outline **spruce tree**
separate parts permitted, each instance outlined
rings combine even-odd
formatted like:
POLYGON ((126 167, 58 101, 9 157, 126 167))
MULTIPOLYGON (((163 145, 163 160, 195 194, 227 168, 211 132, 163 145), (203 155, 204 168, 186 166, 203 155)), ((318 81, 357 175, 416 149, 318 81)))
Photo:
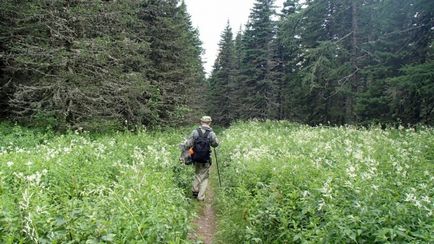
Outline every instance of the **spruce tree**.
POLYGON ((14 119, 35 123, 39 120, 44 126, 48 123, 59 128, 71 127, 98 128, 111 124, 138 123, 156 120, 152 108, 157 97, 156 88, 145 79, 143 74, 149 65, 147 57, 149 44, 138 37, 143 29, 136 15, 138 2, 134 0, 118 2, 70 2, 48 1, 21 2, 5 0, 1 3, 9 6, 4 10, 11 20, 8 32, 2 32, 2 38, 6 47, 6 77, 13 84, 14 90, 10 96, 9 105, 14 119), (9 7, 17 9, 11 12, 9 7))
POLYGON ((235 81, 234 71, 235 63, 233 34, 229 22, 228 22, 221 36, 221 39, 219 43, 219 52, 214 64, 211 76, 209 80, 210 86, 210 96, 209 101, 211 101, 210 112, 215 118, 216 122, 227 126, 234 118, 234 100, 236 99, 233 95, 233 89, 235 81))
POLYGON ((431 87, 429 79, 423 78, 429 76, 430 71, 423 69, 429 69, 432 58, 431 51, 433 35, 432 24, 434 4, 428 1, 384 1, 374 4, 376 8, 371 10, 372 20, 371 36, 364 46, 364 50, 371 58, 371 62, 363 71, 366 75, 367 89, 359 98, 357 110, 363 120, 378 120, 387 122, 398 121, 406 123, 414 123, 432 121, 429 102, 429 93, 420 92, 422 87, 427 88, 431 87), (416 69, 421 75, 416 75, 416 69))
POLYGON ((174 124, 183 120, 193 102, 197 87, 204 83, 204 74, 200 57, 202 51, 197 31, 193 29, 185 5, 173 0, 162 1, 144 0, 104 1, 18 1, 7 0, 1 1, 0 66, 3 72, 0 78, 1 89, 0 107, 5 114, 16 120, 44 125, 48 123, 59 128, 75 128, 98 129, 109 125, 133 127, 140 125, 174 124))
POLYGON ((183 31, 181 38, 183 48, 181 53, 183 60, 179 65, 183 70, 183 82, 187 86, 185 94, 181 94, 186 97, 186 104, 181 107, 186 109, 181 109, 183 119, 189 122, 195 121, 206 110, 205 103, 199 101, 204 101, 207 97, 207 84, 205 80, 205 74, 201 57, 203 52, 202 43, 199 37, 199 31, 195 28, 192 25, 191 17, 187 11, 187 6, 183 0, 178 8, 178 13, 175 20, 180 24, 180 27, 183 31))
POLYGON ((249 17, 249 21, 243 36, 243 58, 240 69, 240 80, 243 86, 241 101, 243 105, 241 109, 241 114, 242 118, 276 118, 276 92, 275 94, 276 85, 274 80, 272 80, 272 69, 275 64, 273 58, 273 45, 276 27, 273 18, 275 14, 273 0, 257 0, 249 17))
POLYGON ((147 74, 147 78, 159 88, 160 100, 157 108, 159 119, 164 123, 177 123, 182 120, 188 110, 188 106, 193 103, 192 98, 196 98, 197 91, 194 87, 198 85, 203 81, 204 75, 200 59, 201 49, 197 31, 192 28, 189 15, 186 11, 185 3, 178 6, 179 2, 176 0, 167 0, 163 1, 151 0, 145 0, 139 17, 144 21, 146 37, 150 44, 150 52, 151 68, 147 74))
POLYGON ((280 18, 277 25, 275 54, 276 65, 274 69, 274 79, 276 82, 277 92, 276 96, 277 98, 276 102, 277 106, 277 119, 286 119, 290 118, 290 108, 294 108, 289 101, 292 96, 291 92, 293 91, 289 85, 293 76, 295 68, 296 67, 294 62, 295 58, 295 50, 299 48, 296 45, 295 33, 292 31, 288 31, 289 24, 287 23, 290 18, 293 18, 296 13, 296 2, 293 0, 288 0, 283 3, 283 7, 281 11, 280 18))
POLYGON ((243 117, 241 115, 245 105, 247 104, 243 104, 242 98, 244 93, 244 89, 242 81, 245 77, 241 73, 241 69, 244 52, 243 43, 243 34, 241 26, 235 38, 234 43, 234 68, 233 73, 234 77, 232 85, 230 86, 231 92, 231 106, 232 108, 231 115, 232 113, 235 120, 239 120, 243 117))

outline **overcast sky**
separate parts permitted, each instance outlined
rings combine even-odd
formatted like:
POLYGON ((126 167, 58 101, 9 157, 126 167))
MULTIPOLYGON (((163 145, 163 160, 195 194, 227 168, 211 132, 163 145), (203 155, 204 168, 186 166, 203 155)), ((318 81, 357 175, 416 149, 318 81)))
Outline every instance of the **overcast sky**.
MULTIPOLYGON (((193 26, 199 28, 200 36, 203 43, 202 47, 205 49, 205 53, 202 58, 204 62, 205 71, 209 74, 211 71, 215 59, 218 52, 218 43, 220 40, 220 36, 224 29, 229 19, 234 35, 239 31, 240 27, 244 28, 251 10, 257 0, 185 0, 187 7, 192 19, 193 26)), ((278 11, 282 8, 284 0, 274 0, 278 11)))

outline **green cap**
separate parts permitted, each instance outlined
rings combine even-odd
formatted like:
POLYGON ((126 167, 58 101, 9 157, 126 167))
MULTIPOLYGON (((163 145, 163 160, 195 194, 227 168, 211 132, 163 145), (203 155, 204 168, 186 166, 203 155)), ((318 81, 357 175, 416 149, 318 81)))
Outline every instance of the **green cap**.
POLYGON ((212 121, 212 120, 210 116, 201 116, 203 117, 199 120, 202 122, 208 123, 212 121))

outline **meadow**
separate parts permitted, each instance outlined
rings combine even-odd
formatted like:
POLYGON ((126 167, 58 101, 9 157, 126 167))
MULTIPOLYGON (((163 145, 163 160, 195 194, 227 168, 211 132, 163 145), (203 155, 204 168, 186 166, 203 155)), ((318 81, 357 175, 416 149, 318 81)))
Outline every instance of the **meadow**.
MULTIPOLYGON (((313 127, 281 121, 252 121, 237 123, 226 129, 217 131, 221 144, 217 151, 222 183, 220 188, 217 183, 216 166, 212 170, 212 182, 214 190, 214 208, 217 214, 217 243, 376 243, 393 242, 434 243, 434 129, 425 127, 409 128, 362 128, 349 126, 337 127, 323 126, 313 127)), ((191 219, 198 213, 197 203, 190 198, 190 185, 194 169, 178 164, 179 151, 178 145, 192 129, 187 128, 158 131, 118 132, 99 134, 84 132, 57 133, 50 130, 30 129, 14 125, 0 124, 0 243, 182 243, 195 242, 189 236, 193 228, 191 219)))
POLYGON ((190 200, 185 193, 189 186, 192 173, 190 167, 182 167, 177 160, 179 155, 178 146, 184 135, 175 131, 159 132, 142 131, 137 133, 123 132, 101 135, 73 132, 62 134, 56 134, 50 131, 38 131, 15 126, 1 125, 0 136, 0 243, 99 243, 103 242, 132 243, 181 242, 186 239, 191 227, 190 223, 195 209, 191 207, 190 200))
POLYGON ((220 168, 224 184, 217 192, 216 200, 219 222, 219 239, 221 243, 386 243, 390 242, 407 243, 434 243, 434 130, 430 128, 394 128, 383 129, 374 126, 370 128, 318 126, 312 127, 284 122, 251 122, 235 124, 220 136, 223 142, 220 151, 222 164, 220 168))

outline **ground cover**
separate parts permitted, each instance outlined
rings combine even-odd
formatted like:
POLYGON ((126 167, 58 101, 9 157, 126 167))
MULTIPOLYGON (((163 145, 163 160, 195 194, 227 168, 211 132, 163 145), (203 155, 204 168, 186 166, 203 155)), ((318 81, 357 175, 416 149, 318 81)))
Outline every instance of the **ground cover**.
POLYGON ((47 130, 33 130, 5 124, 0 124, 0 243, 99 243, 103 242, 128 243, 184 243, 199 241, 225 243, 282 243, 355 242, 359 243, 388 242, 434 242, 434 189, 434 129, 421 127, 416 129, 399 127, 395 129, 320 126, 312 127, 286 122, 261 122, 254 121, 236 124, 225 130, 217 131, 221 144, 217 151, 222 187, 218 186, 216 160, 212 170, 213 191, 205 203, 192 202, 189 189, 194 169, 178 164, 178 145, 191 128, 162 131, 118 132, 99 134, 71 132, 60 134, 47 130))
POLYGON ((284 122, 252 122, 235 124, 221 135, 222 145, 219 151, 221 155, 221 171, 223 187, 216 189, 216 196, 219 240, 223 243, 324 243, 335 243, 416 242, 427 243, 434 242, 434 130, 429 128, 408 129, 401 127, 394 129, 343 127, 330 127, 326 126, 312 127, 284 122))
POLYGON ((64 134, 31 130, 16 126, 1 125, 0 140, 0 243, 96 243, 105 242, 128 243, 182 242, 188 239, 187 235, 192 228, 190 223, 195 211, 186 192, 190 184, 192 173, 190 168, 182 167, 177 160, 179 155, 178 146, 184 135, 176 131, 156 132, 141 131, 137 133, 121 132, 104 135, 71 132, 64 134))

